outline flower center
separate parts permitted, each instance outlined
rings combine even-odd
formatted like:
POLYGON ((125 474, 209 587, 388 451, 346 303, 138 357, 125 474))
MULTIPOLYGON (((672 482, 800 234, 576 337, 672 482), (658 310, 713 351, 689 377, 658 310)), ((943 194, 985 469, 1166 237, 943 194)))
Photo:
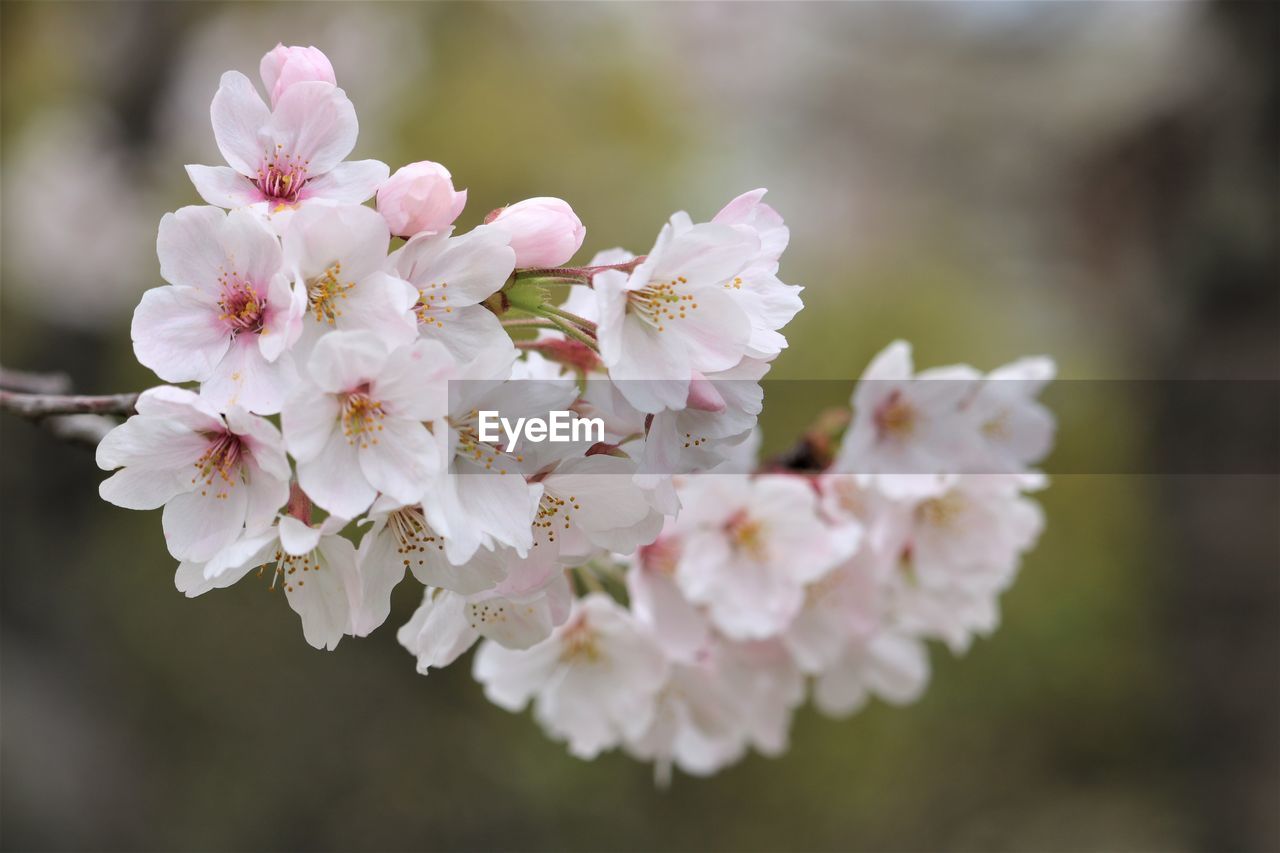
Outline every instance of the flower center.
POLYGON ((207 495, 210 488, 214 489, 214 498, 225 499, 241 475, 240 462, 244 449, 240 437, 226 430, 226 432, 209 434, 210 443, 194 464, 197 473, 192 479, 191 483, 199 485, 202 496, 207 495))
POLYGON ((945 528, 953 526, 958 518, 962 515, 966 507, 967 503, 963 495, 957 492, 950 492, 939 497, 930 499, 921 503, 917 509, 918 517, 925 523, 938 528, 945 528))
POLYGON ((563 646, 560 657, 561 661, 567 663, 595 663, 600 660, 601 654, 596 633, 592 630, 585 617, 580 616, 568 626, 562 635, 561 640, 563 646))
MULTIPOLYGON (((281 550, 277 550, 273 556, 274 566, 271 582, 270 589, 275 590, 277 581, 281 582, 285 592, 290 593, 305 586, 306 572, 319 572, 321 568, 318 557, 314 551, 304 555, 298 556, 291 555, 281 550)), ((259 568, 258 574, 261 575, 267 564, 259 568)))
POLYGON ((281 145, 276 145, 276 151, 258 169, 255 184, 276 210, 299 203, 301 191, 308 179, 309 162, 283 152, 281 145))
POLYGON ((346 299, 349 291, 355 287, 355 282, 342 282, 341 277, 342 266, 340 261, 336 261, 321 274, 306 282, 309 308, 317 322, 326 322, 330 325, 334 325, 337 317, 343 315, 338 305, 338 300, 346 299))
POLYGON ((419 287, 419 298, 413 309, 419 323, 428 326, 434 326, 442 328, 443 324, 440 315, 452 313, 452 308, 447 305, 448 295, 442 292, 448 288, 448 282, 432 283, 419 287))
POLYGON ((880 437, 901 440, 909 438, 916 428, 917 413, 914 407, 907 401, 899 390, 894 390, 889 396, 874 412, 874 422, 880 437))
POLYGON ((479 415, 477 410, 472 410, 464 417, 449 417, 448 422, 457 435, 455 454, 481 466, 486 470, 493 470, 496 462, 498 474, 506 474, 509 470, 505 467, 512 458, 517 463, 524 462, 523 454, 509 454, 480 439, 478 421, 479 415))
POLYGON ((686 318, 688 312, 697 309, 698 305, 693 294, 682 293, 681 289, 688 283, 686 277, 680 276, 665 282, 651 282, 644 287, 629 292, 627 310, 642 318, 659 332, 665 331, 667 323, 686 318))
POLYGON ((416 555, 417 564, 423 566, 429 547, 441 551, 445 548, 443 538, 434 534, 428 526, 421 508, 417 506, 406 506, 389 513, 387 520, 387 526, 392 532, 398 544, 397 552, 403 556, 403 566, 408 569, 416 555))
POLYGON ((364 385, 347 394, 342 403, 340 415, 344 434, 350 444, 366 448, 378 443, 375 433, 383 430, 383 424, 386 414, 381 402, 371 398, 368 385, 364 385))
POLYGON ((233 337, 242 332, 263 333, 266 298, 261 295, 253 284, 241 278, 236 272, 222 274, 219 279, 222 289, 222 295, 218 303, 221 312, 220 319, 229 326, 233 337))
POLYGON ((732 544, 735 549, 745 552, 753 558, 758 560, 766 557, 765 525, 761 520, 752 518, 743 510, 735 513, 724 525, 725 532, 730 538, 732 544))
POLYGON ((539 502, 536 516, 533 522, 534 546, 538 544, 539 534, 545 534, 548 543, 554 543, 559 529, 568 530, 572 523, 571 512, 582 508, 573 495, 566 499, 558 497, 548 492, 544 492, 539 502))

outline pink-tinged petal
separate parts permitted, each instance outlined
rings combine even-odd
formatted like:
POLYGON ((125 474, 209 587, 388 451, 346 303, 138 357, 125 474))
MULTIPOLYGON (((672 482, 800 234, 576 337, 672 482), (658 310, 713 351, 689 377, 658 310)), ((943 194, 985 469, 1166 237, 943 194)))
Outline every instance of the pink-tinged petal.
POLYGON ((320 559, 310 563, 306 573, 300 570, 282 579, 289 606, 301 617, 305 639, 313 648, 333 650, 350 627, 352 587, 357 583, 354 545, 340 537, 328 537, 320 543, 320 559))
POLYGON ((226 272, 227 254, 222 241, 223 228, 226 221, 226 212, 216 207, 202 206, 188 206, 163 216, 159 226, 156 246, 162 277, 171 284, 195 288, 216 298, 221 296, 220 277, 226 272))
POLYGON ((310 461, 320 455, 334 433, 341 431, 339 420, 342 406, 333 395, 321 392, 308 385, 302 385, 288 400, 282 410, 281 419, 285 443, 289 451, 299 461, 310 461))
POLYGON ((270 362, 278 360, 284 352, 296 344, 303 333, 303 319, 307 306, 307 295, 301 287, 292 287, 285 275, 275 275, 266 287, 267 296, 266 308, 262 316, 262 327, 257 336, 259 348, 263 358, 270 362))
POLYGON ((96 453, 97 464, 105 470, 126 466, 136 466, 153 470, 172 469, 183 469, 188 481, 192 475, 187 466, 192 466, 209 444, 209 439, 193 430, 185 424, 162 418, 137 414, 107 434, 99 444, 96 453))
POLYGON ((418 234, 408 239, 406 243, 388 256, 386 269, 416 286, 430 284, 432 270, 449 245, 449 234, 431 232, 418 234))
POLYGON ((436 296, 435 301, 454 307, 478 304, 501 288, 515 267, 515 252, 508 246, 502 234, 482 227, 459 237, 450 238, 444 251, 429 268, 426 278, 412 282, 428 296, 436 296))
POLYGON ((342 90, 329 83, 309 81, 290 86, 281 96, 269 120, 268 136, 281 154, 303 162, 313 180, 328 172, 344 160, 354 147, 358 133, 358 123, 353 105, 342 90))
POLYGON ((165 286, 146 291, 134 314, 131 330, 135 354, 139 362, 167 381, 180 382, 204 379, 211 375, 228 350, 231 341, 229 331, 221 319, 217 305, 207 296, 192 288, 165 286))
POLYGON ((669 280, 685 277, 693 287, 717 285, 730 280, 744 270, 759 251, 759 241, 753 234, 724 225, 703 222, 672 238, 653 266, 652 277, 656 280, 669 280))
POLYGON ((182 425, 195 432, 218 432, 226 427, 221 415, 195 392, 187 389, 170 386, 159 386, 142 392, 135 406, 138 414, 160 418, 182 425))
POLYGON ((199 483, 196 490, 175 497, 166 504, 162 517, 162 523, 169 552, 178 560, 207 561, 221 550, 235 541, 243 529, 247 504, 247 493, 240 483, 229 485, 216 478, 212 484, 199 483))
POLYGON ((376 333, 365 331, 337 331, 325 334, 313 349, 308 367, 312 379, 322 390, 335 393, 350 391, 378 377, 386 362, 388 354, 387 347, 376 333))
POLYGON ((742 361, 751 333, 750 319, 727 291, 719 288, 708 288, 698 292, 696 298, 698 307, 688 311, 687 317, 669 323, 667 328, 679 333, 688 349, 688 358, 692 368, 707 373, 730 369, 742 361))
POLYGON ((287 353, 274 362, 269 362, 261 355, 256 336, 242 334, 236 338, 219 364, 201 385, 201 395, 222 410, 236 405, 256 414, 266 415, 278 413, 288 393, 297 382, 297 372, 292 358, 287 353))
POLYGON ((380 335, 388 347, 393 349, 413 342, 418 337, 418 322, 413 310, 419 295, 414 287, 398 277, 377 271, 355 282, 353 287, 345 293, 341 303, 341 314, 337 319, 338 326, 345 330, 368 330, 380 335))
POLYGON ((268 282, 281 270, 282 252, 279 240, 253 210, 238 209, 230 211, 227 215, 220 236, 226 259, 230 267, 227 271, 263 290, 268 282))
POLYGON ((742 194, 727 204, 711 221, 714 223, 745 226, 755 231, 761 242, 761 255, 775 264, 789 243, 789 229, 785 226, 783 218, 771 207, 761 201, 767 190, 761 188, 742 194))
POLYGON ((286 89, 299 82, 315 80, 336 84, 336 76, 331 63, 322 51, 314 47, 288 46, 278 43, 276 47, 265 54, 260 62, 260 75, 274 105, 286 89))
POLYGON ((226 421, 232 432, 240 436, 249 454, 260 467, 270 476, 287 481, 291 475, 281 433, 272 422, 234 406, 226 412, 226 421))
POLYGON ((380 184, 388 178, 390 168, 382 161, 368 160, 340 162, 326 173, 308 181, 302 192, 303 199, 321 199, 336 203, 360 205, 372 197, 380 184))
POLYGON ((222 76, 219 88, 212 101, 211 116, 216 142, 227 163, 238 172, 247 176, 255 176, 269 145, 264 132, 271 118, 271 112, 247 77, 237 71, 228 71, 222 76))
POLYGON ((323 450, 316 458, 298 463, 297 470, 299 484, 316 505, 335 515, 345 518, 354 518, 371 506, 377 490, 369 484, 361 469, 356 447, 338 430, 334 430, 323 450))
POLYGON ((285 265, 290 275, 307 280, 320 276, 340 263, 339 280, 343 283, 355 282, 383 267, 391 237, 385 220, 372 209, 354 204, 337 206, 311 205, 298 210, 291 219, 283 235, 285 265))
POLYGON ((224 166, 215 167, 191 164, 184 167, 201 198, 209 204, 222 208, 232 209, 250 205, 263 201, 264 197, 261 191, 251 180, 230 167, 224 166))
POLYGON ((420 500, 426 489, 428 475, 434 472, 434 442, 423 424, 387 418, 376 435, 376 443, 361 444, 358 451, 360 467, 365 477, 373 487, 395 500, 408 504, 420 500))
POLYGON ((442 344, 428 340, 422 340, 410 346, 401 348, 390 354, 383 369, 372 383, 371 395, 386 405, 389 411, 396 416, 421 421, 433 420, 444 417, 448 413, 449 403, 446 379, 452 375, 455 363, 442 344))

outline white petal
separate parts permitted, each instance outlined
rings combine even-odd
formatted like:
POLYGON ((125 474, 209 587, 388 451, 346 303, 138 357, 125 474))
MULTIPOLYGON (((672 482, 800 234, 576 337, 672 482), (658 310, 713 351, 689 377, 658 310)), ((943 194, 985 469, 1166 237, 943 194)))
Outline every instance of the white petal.
POLYGON ((354 546, 347 540, 337 536, 323 539, 317 554, 319 559, 313 560, 302 558, 308 565, 308 571, 299 570, 281 579, 289 605, 301 617, 305 639, 312 647, 333 650, 350 626, 352 586, 357 582, 356 577, 354 546))
POLYGON ((420 423, 387 417, 373 439, 367 443, 360 443, 358 454, 361 471, 372 486, 396 500, 408 504, 420 500, 426 488, 435 446, 426 428, 420 423))
POLYGON ((222 208, 232 209, 257 203, 263 200, 263 194, 251 180, 230 167, 224 166, 208 166, 191 164, 184 167, 201 198, 209 204, 222 208))
POLYGON ((237 71, 228 71, 222 75, 219 89, 211 104, 211 117, 216 142, 227 163, 238 172, 247 176, 255 175, 266 150, 266 139, 263 134, 271 116, 270 111, 247 77, 237 71))
POLYGON ((282 146, 280 152, 306 162, 311 176, 324 175, 345 159, 355 145, 358 132, 358 123, 353 105, 342 90, 331 84, 317 81, 304 81, 288 87, 280 97, 270 118, 268 132, 273 143, 282 146))
POLYGON ((194 288, 163 286, 146 291, 134 314, 131 330, 135 354, 139 362, 167 381, 180 382, 205 379, 211 374, 229 348, 231 339, 228 328, 219 318, 219 309, 209 297, 194 288))
POLYGON ((376 333, 365 331, 339 332, 326 333, 317 344, 312 352, 308 367, 312 379, 322 390, 330 392, 347 392, 379 376, 387 359, 387 348, 376 333))
POLYGON ((307 182, 303 191, 305 198, 318 198, 334 202, 350 204, 361 204, 373 196, 379 184, 387 180, 390 168, 379 160, 367 160, 340 162, 326 173, 307 182))
POLYGON ((329 512, 344 518, 354 518, 370 506, 376 494, 376 489, 370 485, 361 470, 356 449, 339 430, 334 430, 323 450, 316 458, 298 463, 297 470, 299 484, 314 503, 329 512))
POLYGON ((226 484, 216 478, 214 484, 199 483, 196 490, 177 496, 166 504, 162 517, 162 523, 169 551, 177 560, 206 561, 235 540, 243 529, 247 503, 247 491, 239 484, 226 484))

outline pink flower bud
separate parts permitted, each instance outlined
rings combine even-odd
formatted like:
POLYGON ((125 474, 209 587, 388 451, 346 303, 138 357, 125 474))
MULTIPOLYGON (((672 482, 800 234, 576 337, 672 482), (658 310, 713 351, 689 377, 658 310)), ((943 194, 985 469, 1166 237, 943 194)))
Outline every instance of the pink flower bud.
POLYGON ((336 77, 333 67, 326 55, 316 47, 286 46, 279 44, 265 55, 260 62, 260 72, 264 85, 268 91, 273 108, 285 90, 296 82, 319 81, 336 85, 336 77))
POLYGON ((539 197, 521 201, 493 213, 485 219, 493 227, 502 229, 508 234, 511 248, 515 251, 517 268, 555 267, 566 263, 582 245, 587 230, 567 202, 551 197, 539 197))
POLYGON ((715 413, 719 413, 725 411, 727 405, 725 400, 713 383, 700 373, 694 370, 689 386, 686 406, 691 409, 715 413))
POLYGON ((401 167, 379 187, 376 195, 378 211, 383 215, 393 235, 407 238, 423 232, 439 233, 449 228, 464 208, 467 198, 467 190, 455 191, 449 170, 442 165, 429 161, 421 161, 401 167))

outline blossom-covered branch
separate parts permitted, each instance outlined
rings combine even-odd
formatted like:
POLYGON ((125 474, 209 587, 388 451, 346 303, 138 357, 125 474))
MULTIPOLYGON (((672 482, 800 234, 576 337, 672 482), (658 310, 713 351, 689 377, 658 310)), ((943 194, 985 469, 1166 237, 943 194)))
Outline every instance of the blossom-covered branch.
POLYGON ((143 293, 130 330, 137 359, 167 383, 136 395, 89 398, 6 391, 3 406, 49 422, 68 410, 133 414, 98 444, 102 498, 127 509, 159 509, 178 589, 191 597, 259 576, 300 616, 306 642, 324 650, 376 630, 390 618, 392 589, 411 576, 422 588, 421 606, 396 633, 423 673, 450 664, 476 646, 472 671, 492 702, 515 712, 531 705, 540 725, 582 759, 616 748, 653 764, 661 780, 674 768, 707 775, 755 750, 772 756, 785 749, 792 713, 810 694, 823 712, 848 715, 874 696, 892 703, 912 702, 928 684, 930 640, 959 653, 996 627, 999 601, 1043 524, 1029 493, 1045 485, 1035 466, 1051 444, 1054 420, 1035 398, 1055 369, 1047 358, 1022 359, 986 374, 965 365, 916 373, 907 344, 893 342, 865 371, 847 408, 819 420, 792 453, 762 465, 758 458, 764 377, 789 341, 783 331, 802 308, 801 288, 778 277, 791 232, 760 189, 740 194, 705 222, 674 213, 644 255, 609 248, 573 267, 587 230, 567 201, 539 196, 500 208, 467 233, 454 229, 468 197, 443 165, 422 160, 393 172, 378 160, 346 161, 357 140, 355 111, 326 56, 315 48, 276 46, 260 63, 266 97, 240 72, 224 73, 210 106, 214 136, 226 165, 186 167, 206 206, 187 206, 161 218, 157 246, 163 284, 143 293), (600 425, 588 438, 548 438, 545 425, 572 413, 600 425), (540 423, 496 441, 486 426, 540 423))

